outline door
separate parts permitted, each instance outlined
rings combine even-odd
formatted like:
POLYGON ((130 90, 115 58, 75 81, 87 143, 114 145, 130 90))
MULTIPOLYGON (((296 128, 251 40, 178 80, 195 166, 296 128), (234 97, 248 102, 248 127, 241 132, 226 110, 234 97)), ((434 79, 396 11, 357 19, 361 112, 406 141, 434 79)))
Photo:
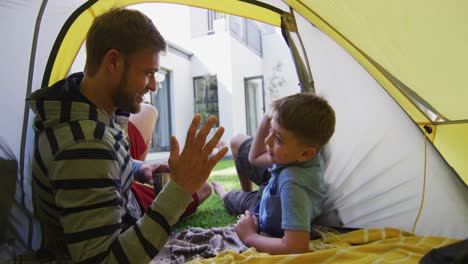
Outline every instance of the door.
POLYGON ((151 103, 157 108, 159 113, 155 128, 153 134, 151 146, 151 152, 165 152, 170 150, 170 137, 172 129, 171 120, 170 93, 170 75, 168 71, 160 70, 157 74, 157 81, 158 89, 156 93, 152 93, 151 103))
POLYGON ((246 133, 251 136, 254 136, 260 122, 265 111, 265 106, 263 76, 256 76, 254 77, 244 78, 245 92, 246 118, 246 133))

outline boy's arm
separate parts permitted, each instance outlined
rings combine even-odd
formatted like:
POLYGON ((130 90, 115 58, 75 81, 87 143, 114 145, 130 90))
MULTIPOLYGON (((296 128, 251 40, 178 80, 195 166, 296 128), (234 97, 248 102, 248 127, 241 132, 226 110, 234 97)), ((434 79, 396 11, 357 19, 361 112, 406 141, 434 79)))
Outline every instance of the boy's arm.
POLYGON ((258 167, 267 168, 272 166, 272 163, 269 158, 267 153, 265 140, 269 134, 271 119, 270 113, 265 113, 263 118, 258 129, 257 129, 255 137, 253 139, 251 147, 249 154, 249 162, 253 165, 258 167))
POLYGON ((309 251, 309 232, 305 231, 285 230, 283 238, 276 238, 264 236, 257 233, 257 219, 248 212, 246 212, 246 216, 236 224, 235 229, 242 242, 248 246, 256 248, 260 252, 265 252, 273 255, 286 254, 295 254, 304 253, 309 251))

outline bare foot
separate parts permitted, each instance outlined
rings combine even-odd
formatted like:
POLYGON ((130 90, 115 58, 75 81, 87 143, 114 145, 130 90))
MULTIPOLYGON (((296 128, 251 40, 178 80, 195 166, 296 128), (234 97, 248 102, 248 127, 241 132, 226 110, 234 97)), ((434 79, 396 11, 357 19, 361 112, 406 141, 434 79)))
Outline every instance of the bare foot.
POLYGON ((226 192, 223 186, 217 182, 213 181, 211 183, 213 186, 213 188, 215 192, 220 198, 222 200, 223 200, 226 194, 226 192))
POLYGON ((221 140, 217 143, 216 148, 219 150, 225 146, 226 146, 225 142, 221 140))

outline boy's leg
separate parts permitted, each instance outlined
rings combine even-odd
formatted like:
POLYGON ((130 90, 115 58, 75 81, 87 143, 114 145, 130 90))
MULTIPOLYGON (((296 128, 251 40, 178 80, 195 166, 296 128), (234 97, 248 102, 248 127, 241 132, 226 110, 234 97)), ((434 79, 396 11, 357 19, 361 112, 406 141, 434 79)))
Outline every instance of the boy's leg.
POLYGON ((261 191, 245 192, 236 190, 228 192, 226 192, 223 186, 217 182, 212 182, 213 188, 215 192, 220 198, 223 202, 225 207, 229 213, 239 215, 245 213, 245 210, 250 210, 252 213, 261 197, 261 191))
MULTIPOLYGON (((243 172, 238 170, 237 167, 237 161, 239 153, 239 149, 242 144, 247 140, 251 138, 250 137, 246 135, 242 134, 238 134, 231 139, 230 144, 231 149, 236 166, 237 173, 242 190, 246 192, 250 192, 254 190, 253 189, 252 183, 249 178, 249 175, 245 175, 243 172)), ((240 154, 245 156, 241 148, 241 152, 240 154)), ((248 151, 247 153, 247 161, 248 159, 248 151)))
POLYGON ((237 173, 240 183, 241 187, 244 192, 249 192, 253 191, 252 182, 260 186, 269 180, 269 173, 267 169, 263 168, 259 168, 251 165, 248 159, 250 148, 251 148, 252 138, 246 135, 238 134, 232 138, 230 143, 235 163, 237 173))
POLYGON ((267 169, 255 167, 250 164, 248 160, 248 156, 251 146, 252 138, 246 135, 238 134, 231 139, 230 144, 238 177, 243 191, 233 190, 235 191, 226 192, 222 185, 216 182, 212 182, 215 192, 222 200, 227 210, 232 214, 241 214, 245 213, 245 210, 253 210, 257 204, 261 197, 261 191, 253 191, 252 182, 253 182, 260 186, 268 182, 269 177, 269 173, 267 169))
POLYGON ((224 200, 224 198, 226 194, 227 193, 222 185, 217 182, 213 181, 211 183, 215 192, 221 200, 224 200))
POLYGON ((225 207, 229 213, 239 215, 244 214, 246 210, 253 212, 261 197, 261 193, 258 191, 246 192, 235 190, 226 193, 223 200, 225 207))

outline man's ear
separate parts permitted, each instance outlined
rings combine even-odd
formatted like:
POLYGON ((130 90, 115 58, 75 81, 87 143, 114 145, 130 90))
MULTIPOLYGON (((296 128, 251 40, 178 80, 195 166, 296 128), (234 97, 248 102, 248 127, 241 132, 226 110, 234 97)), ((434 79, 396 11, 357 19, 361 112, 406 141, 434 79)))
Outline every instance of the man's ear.
POLYGON ((111 72, 119 71, 120 64, 122 63, 122 54, 118 51, 115 49, 109 49, 104 56, 103 61, 104 66, 106 70, 106 71, 111 72))

